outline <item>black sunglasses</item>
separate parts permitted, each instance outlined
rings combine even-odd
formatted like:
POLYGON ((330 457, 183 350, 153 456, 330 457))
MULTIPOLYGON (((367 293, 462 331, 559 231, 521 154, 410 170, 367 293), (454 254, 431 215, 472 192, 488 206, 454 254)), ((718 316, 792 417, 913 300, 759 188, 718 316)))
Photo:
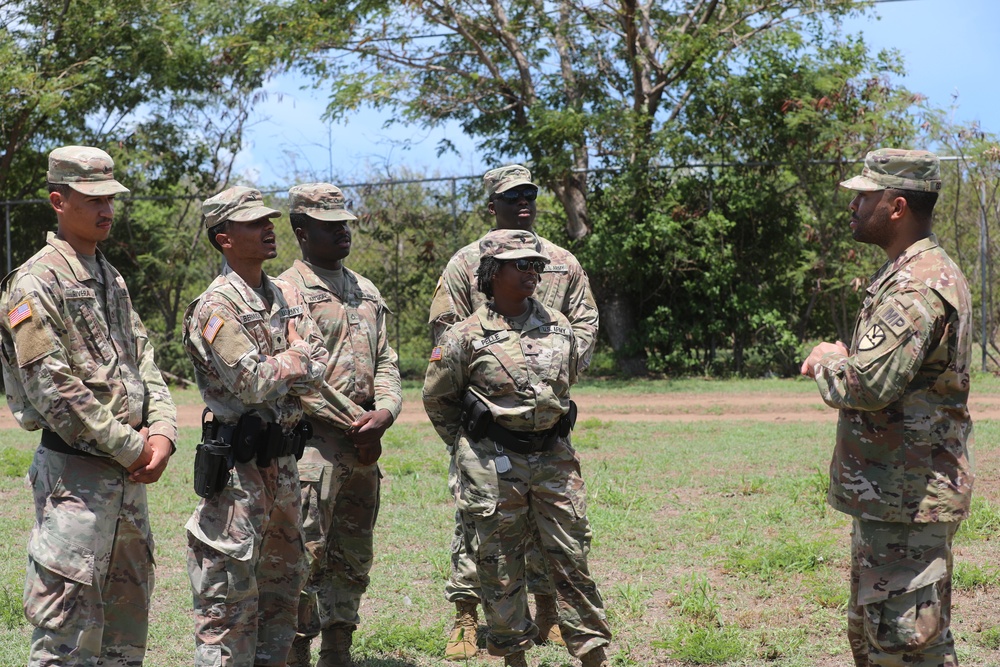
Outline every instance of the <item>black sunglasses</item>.
POLYGON ((538 192, 538 188, 523 188, 521 189, 513 189, 505 191, 501 193, 497 193, 496 197, 504 200, 509 203, 513 203, 523 198, 528 201, 533 201, 537 198, 538 192))
POLYGON ((528 272, 540 274, 544 271, 546 264, 543 260, 517 259, 518 260, 511 260, 515 267, 518 271, 528 273, 528 272))

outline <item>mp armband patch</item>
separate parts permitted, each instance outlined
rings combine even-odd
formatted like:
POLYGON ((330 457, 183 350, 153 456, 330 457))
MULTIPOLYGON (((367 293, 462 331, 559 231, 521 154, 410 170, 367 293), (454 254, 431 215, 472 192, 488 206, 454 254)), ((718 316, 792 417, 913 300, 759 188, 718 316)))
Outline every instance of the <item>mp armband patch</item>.
POLYGON ((897 302, 892 302, 879 309, 872 319, 873 323, 859 341, 857 349, 860 353, 875 350, 887 342, 894 342, 900 339, 908 332, 914 329, 914 325, 904 309, 897 302))

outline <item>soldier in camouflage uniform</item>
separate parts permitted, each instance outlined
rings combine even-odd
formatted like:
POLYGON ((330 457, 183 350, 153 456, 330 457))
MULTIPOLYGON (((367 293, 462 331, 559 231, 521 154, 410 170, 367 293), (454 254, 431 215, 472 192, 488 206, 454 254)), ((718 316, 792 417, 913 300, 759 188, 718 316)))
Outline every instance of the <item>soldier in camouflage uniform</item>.
MULTIPOLYGON (((199 389, 216 422, 227 429, 254 415, 285 445, 303 417, 303 398, 320 390, 328 356, 320 333, 298 291, 287 282, 271 279, 261 271, 263 262, 276 255, 276 242, 272 219, 281 213, 264 205, 259 190, 235 186, 203 202, 203 212, 210 242, 224 254, 228 267, 187 310, 184 319, 184 346, 194 366, 199 389)), ((200 502, 186 526, 188 534, 188 567, 195 607, 196 667, 284 666, 295 632, 298 597, 305 578, 300 520, 299 482, 295 455, 283 451, 272 459, 262 458, 259 450, 245 462, 233 461, 224 490, 200 502)), ((331 396, 322 408, 330 419, 350 419, 344 405, 331 396)))
POLYGON ((46 246, 4 280, 0 297, 9 314, 0 327, 3 374, 9 406, 20 425, 28 431, 42 430, 41 444, 27 473, 34 492, 36 520, 28 547, 28 564, 24 598, 24 613, 34 627, 28 665, 142 665, 146 648, 149 604, 154 582, 153 540, 149 523, 145 484, 157 481, 164 470, 176 440, 176 411, 157 366, 147 332, 132 306, 125 281, 96 248, 111 232, 114 195, 129 191, 114 179, 112 158, 97 148, 70 146, 53 150, 49 157, 48 187, 59 230, 48 234, 46 246))
POLYGON ((336 186, 324 183, 298 185, 290 189, 290 221, 303 255, 280 277, 299 288, 331 355, 325 379, 331 390, 341 393, 352 408, 353 422, 311 419, 314 435, 299 463, 303 531, 310 574, 300 599, 299 626, 288 665, 309 667, 311 638, 323 632, 318 667, 347 667, 352 665, 349 650, 359 617, 360 600, 368 585, 373 556, 373 531, 378 514, 381 475, 377 463, 381 450, 381 438, 399 414, 402 404, 397 355, 388 344, 385 317, 388 309, 373 283, 342 265, 351 248, 351 229, 348 223, 357 219, 346 207, 344 195, 336 186))
POLYGON ((459 482, 456 495, 466 548, 475 561, 489 631, 487 644, 490 654, 505 656, 505 665, 525 666, 524 652, 537 637, 538 629, 529 616, 525 583, 526 550, 533 540, 538 540, 545 567, 558 591, 558 620, 567 649, 587 667, 607 666, 604 648, 611 636, 600 595, 586 562, 591 539, 580 462, 567 436, 571 426, 569 388, 576 380, 578 365, 576 338, 567 317, 531 298, 547 260, 540 240, 529 231, 497 229, 480 240, 481 258, 476 286, 491 300, 445 333, 431 355, 423 391, 423 404, 435 429, 451 449, 459 482), (470 409, 462 403, 472 397, 489 418, 478 427, 468 426, 470 409))
POLYGON ((966 279, 931 232, 931 216, 941 185, 938 157, 925 151, 882 149, 867 154, 863 174, 840 184, 857 193, 850 205, 852 234, 856 241, 880 245, 889 259, 871 279, 849 349, 840 342, 818 344, 802 365, 802 374, 815 378, 825 403, 840 410, 828 500, 833 508, 853 516, 851 585, 847 632, 857 667, 951 667, 957 664, 950 624, 953 535, 969 511, 973 481, 969 453, 972 425, 967 406, 971 355, 971 299, 966 279))
MULTIPOLYGON (((586 274, 573 254, 541 237, 544 253, 550 258, 534 297, 539 303, 563 313, 569 320, 576 336, 581 373, 589 365, 599 326, 598 312, 586 274)), ((429 322, 435 346, 447 328, 468 317, 486 302, 485 296, 475 289, 479 258, 479 240, 461 249, 451 258, 438 282, 431 305, 429 322)), ((446 589, 446 599, 456 604, 457 611, 454 626, 446 648, 446 658, 459 661, 476 653, 478 585, 474 563, 465 552, 458 512, 452 544, 452 573, 446 589)), ((534 225, 538 187, 532 182, 529 170, 520 165, 510 165, 488 171, 484 176, 489 212, 496 217, 496 229, 518 229, 531 231, 534 225)), ((529 549, 529 587, 535 596, 536 606, 535 619, 540 628, 539 640, 563 644, 556 620, 557 613, 554 592, 537 549, 529 549)), ((453 493, 457 490, 457 477, 453 468, 449 475, 449 486, 453 493)))

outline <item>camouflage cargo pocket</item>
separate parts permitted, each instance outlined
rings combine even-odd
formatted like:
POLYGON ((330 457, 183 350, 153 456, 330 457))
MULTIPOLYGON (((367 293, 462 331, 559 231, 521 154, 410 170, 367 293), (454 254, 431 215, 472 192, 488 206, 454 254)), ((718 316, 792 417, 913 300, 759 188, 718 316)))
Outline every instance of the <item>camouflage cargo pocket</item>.
POLYGON ((24 594, 24 612, 27 619, 35 626, 50 630, 56 630, 62 627, 70 616, 84 587, 92 584, 94 572, 94 556, 91 550, 72 543, 42 528, 37 528, 33 531, 28 548, 29 559, 24 594))
POLYGON ((933 549, 925 555, 926 562, 908 559, 861 571, 858 601, 864 607, 863 619, 866 635, 874 647, 886 653, 908 653, 918 651, 938 638, 945 624, 942 618, 943 587, 948 585, 946 559, 943 549, 933 549))
POLYGON ((481 456, 471 447, 466 439, 462 438, 459 442, 455 460, 458 471, 458 492, 456 498, 457 509, 475 518, 484 518, 495 515, 499 498, 499 492, 495 460, 489 456, 481 456))

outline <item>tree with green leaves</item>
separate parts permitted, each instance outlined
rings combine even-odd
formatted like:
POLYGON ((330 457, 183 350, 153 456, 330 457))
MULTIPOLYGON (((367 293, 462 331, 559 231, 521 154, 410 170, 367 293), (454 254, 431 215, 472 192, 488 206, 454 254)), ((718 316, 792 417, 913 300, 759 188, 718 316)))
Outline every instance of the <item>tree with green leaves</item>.
MULTIPOLYGON (((536 180, 555 193, 563 211, 564 237, 591 273, 602 312, 602 328, 628 370, 639 370, 650 355, 672 369, 683 350, 732 350, 730 369, 743 372, 747 348, 779 329, 794 327, 776 339, 786 351, 797 333, 804 336, 818 309, 783 316, 825 265, 807 266, 800 232, 807 223, 826 231, 831 196, 815 197, 814 188, 833 190, 835 166, 801 166, 857 156, 886 139, 907 137, 907 96, 884 83, 888 59, 871 55, 861 41, 837 33, 837 20, 860 12, 864 5, 853 0, 607 0, 602 2, 517 0, 485 2, 431 0, 407 3, 373 14, 358 24, 352 41, 338 49, 317 41, 317 54, 302 66, 331 85, 330 114, 336 117, 366 104, 397 109, 403 121, 427 124, 456 120, 493 162, 526 159, 536 180), (684 171, 670 166, 697 165, 684 171)), ((827 295, 840 288, 820 281, 821 311, 836 306, 827 295)))
MULTIPOLYGON (((113 234, 103 249, 131 283, 133 297, 157 336, 166 370, 187 372, 177 338, 179 319, 188 298, 197 294, 208 270, 200 216, 200 200, 229 185, 234 159, 242 148, 243 132, 266 79, 284 67, 299 49, 295 21, 303 14, 300 6, 226 0, 10 0, 0 3, 0 149, 0 200, 45 199, 46 156, 52 148, 70 143, 104 147, 116 159, 116 174, 133 192, 121 200, 113 234)), ((12 242, 15 265, 37 249, 55 220, 46 204, 12 207, 12 242)), ((325 40, 335 40, 341 25, 334 10, 326 10, 325 40)))

